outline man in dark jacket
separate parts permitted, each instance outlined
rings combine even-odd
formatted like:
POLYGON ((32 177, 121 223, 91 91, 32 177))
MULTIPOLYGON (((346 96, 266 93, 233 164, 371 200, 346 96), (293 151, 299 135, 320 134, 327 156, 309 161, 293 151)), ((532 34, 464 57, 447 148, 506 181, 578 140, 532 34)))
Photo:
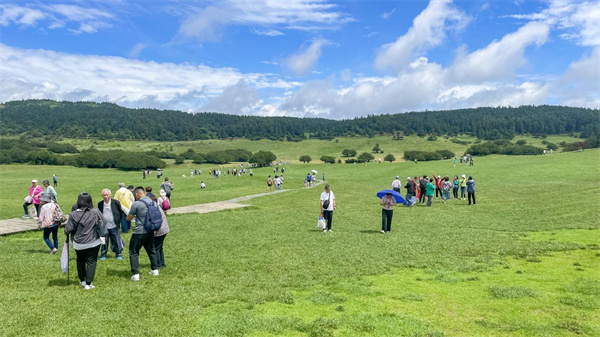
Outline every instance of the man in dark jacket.
POLYGON ((406 195, 406 200, 408 204, 409 207, 413 206, 413 204, 411 200, 414 195, 415 197, 415 184, 411 177, 407 177, 407 182, 405 186, 404 186, 406 189, 407 190, 406 195))
POLYGON ((101 255, 100 260, 105 260, 107 254, 109 241, 111 244, 111 250, 115 252, 118 260, 122 260, 122 251, 124 247, 123 241, 120 235, 120 220, 122 216, 122 208, 119 201, 111 198, 111 191, 105 188, 102 192, 102 196, 103 200, 98 203, 98 210, 102 213, 105 220, 108 231, 108 235, 104 239, 105 241, 101 248, 101 255))
POLYGON ((426 197, 425 199, 426 191, 426 187, 429 180, 427 176, 428 175, 424 175, 422 181, 421 179, 419 187, 420 189, 420 198, 419 203, 425 203, 426 197))

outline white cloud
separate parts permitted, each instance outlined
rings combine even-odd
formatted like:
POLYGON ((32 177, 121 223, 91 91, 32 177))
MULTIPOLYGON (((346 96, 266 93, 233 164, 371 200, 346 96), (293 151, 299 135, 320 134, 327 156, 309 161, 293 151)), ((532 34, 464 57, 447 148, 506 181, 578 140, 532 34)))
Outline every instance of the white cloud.
POLYGON ((144 43, 136 43, 128 53, 128 57, 131 58, 137 58, 141 52, 149 46, 148 44, 144 43))
POLYGON ((243 81, 239 81, 238 83, 232 86, 225 88, 222 94, 211 99, 207 105, 203 107, 203 110, 208 111, 218 112, 232 114, 242 114, 247 115, 253 112, 260 100, 257 90, 243 81))
POLYGON ((600 108, 600 47, 595 47, 592 52, 571 64, 568 69, 553 85, 553 93, 560 98, 561 104, 576 106, 582 106, 587 107, 600 108))
POLYGON ((431 1, 426 9, 419 14, 413 21, 413 24, 405 35, 400 36, 395 42, 384 45, 378 53, 375 62, 375 68, 382 70, 391 69, 395 71, 399 71, 407 67, 411 59, 421 52, 439 45, 443 42, 446 36, 445 31, 448 29, 456 29, 464 27, 468 20, 467 16, 459 10, 449 1, 431 1))
POLYGON ((325 45, 329 42, 325 40, 314 40, 309 47, 287 58, 284 62, 284 64, 288 70, 297 75, 303 75, 311 71, 314 67, 321 56, 322 48, 325 45))
POLYGON ((86 8, 80 6, 74 5, 57 4, 53 5, 32 5, 22 6, 7 4, 9 5, 0 5, 0 25, 5 26, 12 24, 18 25, 24 27, 33 27, 45 22, 50 29, 66 28, 70 31, 77 34, 82 33, 94 33, 101 29, 112 27, 111 21, 115 19, 114 15, 106 11, 99 9, 90 7, 86 8), (70 26, 75 24, 75 28, 70 26))
POLYGON ((210 1, 208 6, 200 8, 193 2, 188 5, 195 13, 185 19, 179 29, 179 37, 188 38, 193 38, 201 42, 208 41, 218 41, 228 25, 253 26, 252 30, 255 34, 269 36, 279 36, 285 34, 281 31, 285 29, 309 30, 334 29, 345 23, 352 21, 351 15, 338 11, 337 5, 327 3, 321 0, 293 0, 283 1, 261 0, 248 1, 223 0, 219 1, 210 1))
MULTIPOLYGON (((45 50, 30 50, 15 48, 0 43, 0 88, 0 101, 5 101, 35 98, 47 98, 61 100, 79 99, 97 101, 108 101, 131 107, 148 107, 178 109, 186 111, 199 111, 212 99, 225 93, 229 94, 236 89, 238 93, 249 85, 258 89, 265 88, 284 90, 298 86, 298 82, 287 82, 270 74, 243 74, 232 68, 215 68, 199 65, 147 62, 118 57, 70 54, 45 50)), ((248 113, 244 104, 235 103, 227 112, 235 113, 234 108, 240 106, 240 113, 248 113)), ((213 105, 221 102, 219 106, 224 107, 223 100, 215 99, 213 105)), ((247 100, 254 97, 250 91, 242 91, 248 96, 247 100)))
POLYGON ((381 15, 381 17, 385 20, 389 19, 396 10, 396 8, 393 9, 389 12, 383 12, 381 15))

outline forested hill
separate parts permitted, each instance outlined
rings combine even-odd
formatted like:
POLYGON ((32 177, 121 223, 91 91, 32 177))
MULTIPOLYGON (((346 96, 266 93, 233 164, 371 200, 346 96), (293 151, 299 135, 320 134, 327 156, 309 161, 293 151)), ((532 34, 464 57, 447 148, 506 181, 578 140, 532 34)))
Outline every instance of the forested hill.
POLYGON ((306 138, 328 138, 347 135, 401 134, 406 135, 417 134, 423 136, 428 134, 445 135, 469 134, 484 139, 511 138, 516 134, 559 134, 580 132, 583 139, 600 131, 600 110, 558 106, 524 106, 513 108, 482 108, 439 111, 414 112, 389 115, 371 116, 339 121, 315 118, 237 116, 215 113, 202 113, 192 114, 179 111, 148 109, 130 109, 110 103, 75 102, 60 102, 48 100, 26 100, 8 102, 0 105, 0 134, 5 135, 14 135, 26 133, 34 135, 57 135, 76 138, 91 137, 124 139, 183 140, 236 137, 298 140, 306 138))

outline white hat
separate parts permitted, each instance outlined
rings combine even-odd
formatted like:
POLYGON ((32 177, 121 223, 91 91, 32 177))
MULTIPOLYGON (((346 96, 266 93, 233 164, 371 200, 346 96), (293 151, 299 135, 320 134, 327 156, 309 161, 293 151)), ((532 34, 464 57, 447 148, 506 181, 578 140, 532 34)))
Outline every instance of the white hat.
POLYGON ((462 174, 461 176, 462 178, 466 178, 465 174, 462 174))
POLYGON ((440 174, 439 176, 438 174, 437 178, 441 178, 440 174))
POLYGON ((411 180, 411 177, 407 177, 407 180, 411 180))
POLYGON ((38 183, 38 180, 34 179, 30 182, 34 183, 38 183))

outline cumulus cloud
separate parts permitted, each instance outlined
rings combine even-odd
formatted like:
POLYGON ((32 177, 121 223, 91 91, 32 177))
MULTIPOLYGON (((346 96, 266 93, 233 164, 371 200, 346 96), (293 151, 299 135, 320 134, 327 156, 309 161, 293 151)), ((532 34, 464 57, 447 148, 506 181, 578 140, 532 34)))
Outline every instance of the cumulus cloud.
POLYGON ((595 47, 591 53, 584 55, 581 59, 574 62, 569 66, 568 70, 553 83, 553 87, 554 91, 562 103, 566 105, 600 108, 600 47, 595 47))
POLYGON ((187 3, 189 9, 195 12, 184 20, 179 30, 179 37, 188 38, 193 38, 202 42, 219 40, 229 25, 253 26, 251 31, 257 35, 272 36, 285 35, 282 31, 287 29, 306 30, 334 29, 345 23, 353 21, 351 16, 338 10, 338 6, 319 0, 301 0, 279 1, 262 0, 248 1, 223 0, 219 1, 210 1, 207 7, 196 7, 195 2, 187 3))
POLYGON ((110 28, 115 16, 109 12, 96 8, 62 4, 46 5, 34 5, 30 4, 25 6, 10 4, 0 5, 0 25, 7 26, 14 24, 23 27, 32 27, 46 23, 49 29, 65 28, 72 32, 77 34, 84 33, 94 33, 101 29, 110 28))
POLYGON ((431 1, 426 9, 419 14, 413 21, 413 25, 409 29, 407 33, 401 36, 394 42, 383 46, 379 51, 375 61, 375 67, 380 70, 390 70, 399 71, 407 67, 411 60, 416 54, 439 45, 444 41, 447 29, 455 29, 462 28, 468 21, 468 17, 454 6, 450 1, 431 1))
POLYGON ((0 71, 3 75, 0 79, 0 101, 5 101, 35 98, 47 98, 61 100, 78 100, 109 101, 131 107, 149 107, 171 109, 180 109, 186 111, 199 111, 212 99, 228 92, 221 100, 216 99, 212 106, 227 107, 229 113, 235 113, 235 107, 240 107, 240 113, 248 113, 244 104, 225 106, 224 101, 234 93, 245 89, 244 94, 253 99, 256 95, 247 89, 248 85, 258 88, 271 88, 283 90, 298 86, 298 82, 287 82, 270 74, 243 74, 232 68, 215 68, 199 65, 147 62, 119 57, 69 54, 45 50, 30 50, 15 48, 0 43, 0 71))
POLYGON ((205 111, 209 111, 233 114, 241 114, 246 115, 251 114, 256 107, 260 100, 257 90, 243 81, 239 81, 238 83, 229 87, 225 88, 222 94, 211 99, 209 103, 203 108, 205 111))
POLYGON ((328 41, 324 40, 314 40, 309 47, 287 58, 284 62, 284 64, 288 70, 297 75, 303 75, 311 71, 315 66, 317 62, 321 56, 323 46, 329 43, 328 41))
POLYGON ((389 19, 396 10, 396 8, 392 9, 391 11, 387 12, 383 12, 381 15, 381 17, 385 20, 389 19))

